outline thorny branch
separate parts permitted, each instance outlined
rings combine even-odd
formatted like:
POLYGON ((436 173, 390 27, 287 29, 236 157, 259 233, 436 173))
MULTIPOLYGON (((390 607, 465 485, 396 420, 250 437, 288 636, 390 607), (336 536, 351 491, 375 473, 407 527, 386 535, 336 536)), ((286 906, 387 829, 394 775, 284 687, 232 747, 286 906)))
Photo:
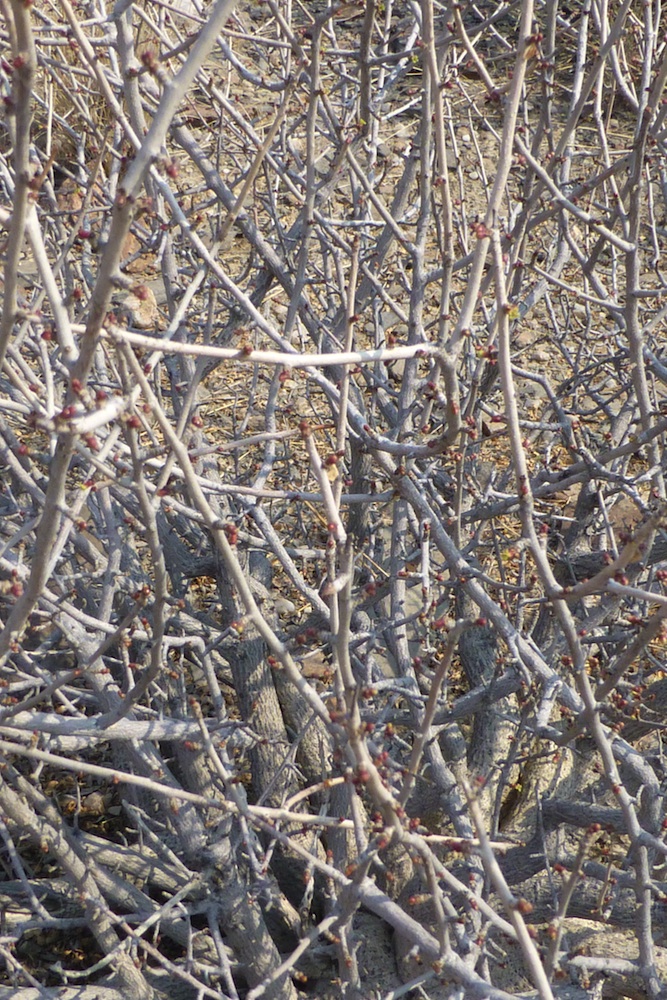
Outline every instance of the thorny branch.
POLYGON ((666 631, 664 270, 667 47, 661 5, 630 0, 585 3, 273 2, 2 0, 0 184, 4 263, 0 323, 0 835, 3 865, 0 995, 318 998, 664 996, 664 732, 666 631), (51 935, 48 956, 31 946, 37 932, 51 935))

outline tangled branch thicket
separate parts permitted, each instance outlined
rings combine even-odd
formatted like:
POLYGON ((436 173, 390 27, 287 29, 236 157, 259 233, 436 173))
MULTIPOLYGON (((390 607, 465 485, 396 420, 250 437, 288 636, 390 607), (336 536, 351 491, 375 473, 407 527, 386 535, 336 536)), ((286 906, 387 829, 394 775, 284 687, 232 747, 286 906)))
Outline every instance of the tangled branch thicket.
POLYGON ((665 236, 667 232, 667 46, 660 2, 370 0, 326 6, 325 0, 0 0, 4 113, 0 137, 3 282, 0 324, 0 859, 0 998, 397 999, 667 997, 665 789, 667 554, 664 445, 667 423, 665 236))

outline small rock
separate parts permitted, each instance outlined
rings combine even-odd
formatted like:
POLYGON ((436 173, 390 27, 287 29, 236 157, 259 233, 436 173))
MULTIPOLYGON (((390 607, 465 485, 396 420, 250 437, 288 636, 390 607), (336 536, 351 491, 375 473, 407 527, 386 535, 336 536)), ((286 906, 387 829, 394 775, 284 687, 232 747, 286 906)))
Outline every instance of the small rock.
POLYGON ((275 610, 280 616, 293 614, 296 610, 296 606, 292 601, 280 596, 275 599, 275 610))
POLYGON ((160 326, 160 313, 154 292, 147 283, 138 286, 128 295, 122 301, 116 311, 119 318, 126 322, 129 327, 140 330, 154 330, 160 326))

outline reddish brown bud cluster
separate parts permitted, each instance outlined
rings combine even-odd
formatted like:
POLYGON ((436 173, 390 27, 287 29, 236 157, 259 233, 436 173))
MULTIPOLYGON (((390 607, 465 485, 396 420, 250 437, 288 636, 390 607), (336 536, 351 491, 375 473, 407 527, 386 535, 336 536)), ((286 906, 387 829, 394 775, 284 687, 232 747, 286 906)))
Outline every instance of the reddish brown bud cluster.
POLYGON ((146 49, 141 55, 141 61, 143 66, 153 75, 158 70, 158 61, 155 52, 150 49, 146 49))

